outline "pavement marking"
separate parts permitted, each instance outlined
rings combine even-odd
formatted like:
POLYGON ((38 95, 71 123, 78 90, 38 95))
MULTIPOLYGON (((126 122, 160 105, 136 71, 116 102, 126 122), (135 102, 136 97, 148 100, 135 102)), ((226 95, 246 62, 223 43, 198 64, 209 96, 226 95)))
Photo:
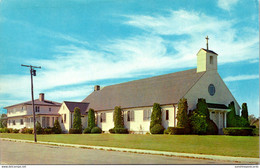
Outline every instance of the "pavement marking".
POLYGON ((98 146, 84 145, 70 144, 51 142, 37 141, 37 143, 33 142, 35 141, 27 140, 14 139, 6 138, 0 138, 2 140, 18 142, 22 142, 40 144, 55 145, 59 146, 72 147, 90 149, 94 149, 111 151, 130 152, 134 153, 145 154, 153 154, 157 155, 174 156, 180 157, 195 158, 200 159, 219 160, 225 161, 240 162, 245 162, 255 164, 259 164, 260 162, 260 158, 240 157, 227 156, 213 155, 198 154, 186 153, 171 152, 161 151, 148 150, 136 149, 122 148, 112 147, 98 146))

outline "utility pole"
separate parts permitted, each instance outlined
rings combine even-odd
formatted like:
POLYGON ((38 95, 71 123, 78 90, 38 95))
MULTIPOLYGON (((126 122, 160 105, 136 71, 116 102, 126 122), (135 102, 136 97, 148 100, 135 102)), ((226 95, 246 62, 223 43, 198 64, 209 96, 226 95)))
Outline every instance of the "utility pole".
POLYGON ((36 121, 35 114, 34 102, 33 87, 33 76, 36 76, 36 70, 33 69, 36 68, 41 68, 41 66, 36 67, 38 66, 27 65, 23 65, 23 64, 20 66, 30 67, 31 83, 31 89, 32 103, 33 115, 34 129, 33 127, 34 131, 34 141, 37 142, 36 133, 36 128, 35 119, 36 121))

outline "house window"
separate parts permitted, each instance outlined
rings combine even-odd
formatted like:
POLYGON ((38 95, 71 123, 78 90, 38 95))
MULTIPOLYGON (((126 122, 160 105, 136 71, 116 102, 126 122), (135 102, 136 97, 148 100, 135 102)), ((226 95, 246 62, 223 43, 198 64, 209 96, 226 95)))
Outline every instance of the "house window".
POLYGON ((210 56, 210 64, 213 64, 213 56, 210 56))
POLYGON ((143 121, 149 121, 151 118, 151 109, 145 109, 143 112, 143 121))
POLYGON ((40 107, 39 106, 35 106, 35 112, 40 112, 40 107))
POLYGON ((52 117, 52 123, 54 126, 55 119, 54 121, 55 117, 52 117))
POLYGON ((134 111, 132 110, 130 111, 128 111, 127 114, 127 121, 134 121, 134 111))
POLYGON ((106 122, 106 113, 101 113, 100 116, 100 122, 103 123, 101 122, 106 122))
POLYGON ((51 112, 51 108, 49 108, 49 112, 51 112))
POLYGON ((9 127, 11 124, 11 120, 7 120, 9 121, 9 127))
POLYGON ((20 119, 20 125, 23 125, 24 123, 23 119, 20 119))
POLYGON ((169 110, 166 110, 166 120, 169 120, 169 110))
POLYGON ((64 114, 64 123, 66 123, 66 114, 64 114))
POLYGON ((50 117, 46 117, 46 127, 50 127, 50 117))
POLYGON ((14 119, 13 121, 13 125, 16 125, 16 123, 14 119))

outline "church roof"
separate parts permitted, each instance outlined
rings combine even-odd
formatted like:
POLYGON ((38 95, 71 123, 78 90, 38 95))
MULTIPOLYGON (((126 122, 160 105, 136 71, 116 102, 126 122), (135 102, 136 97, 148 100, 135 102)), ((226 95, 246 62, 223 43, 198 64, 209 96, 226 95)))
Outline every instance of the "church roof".
POLYGON ((81 114, 86 114, 88 106, 89 106, 89 103, 83 102, 76 102, 64 101, 65 104, 68 108, 70 112, 74 112, 74 110, 77 106, 80 110, 81 114))
MULTIPOLYGON (((35 99, 34 101, 34 105, 38 105, 42 106, 40 105, 47 106, 59 106, 62 104, 60 103, 48 100, 40 101, 39 99, 35 99)), ((27 101, 22 103, 21 103, 5 107, 4 107, 5 109, 11 107, 21 105, 32 105, 32 101, 27 101)))
POLYGON ((212 53, 218 55, 217 53, 211 50, 206 50, 208 49, 200 48, 203 50, 207 52, 212 53))
POLYGON ((144 107, 151 106, 155 103, 158 103, 162 105, 176 104, 203 75, 205 72, 196 73, 196 69, 189 70, 157 76, 118 84, 104 87, 103 89, 93 92, 82 101, 85 102, 89 102, 89 107, 87 108, 92 108, 96 111, 111 110, 116 106, 121 106, 121 108, 125 108, 144 107))

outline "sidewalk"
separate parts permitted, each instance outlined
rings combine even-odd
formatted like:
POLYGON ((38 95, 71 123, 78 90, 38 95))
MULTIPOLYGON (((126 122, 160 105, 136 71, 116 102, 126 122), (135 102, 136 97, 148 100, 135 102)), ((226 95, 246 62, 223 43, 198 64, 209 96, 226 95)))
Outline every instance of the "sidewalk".
MULTIPOLYGON (((180 157, 195 158, 202 159, 217 160, 228 161, 239 162, 243 163, 243 162, 255 164, 259 164, 260 162, 259 158, 239 157, 226 156, 212 155, 198 154, 186 153, 168 152, 160 151, 148 150, 136 149, 120 148, 112 147, 94 146, 86 145, 66 144, 62 143, 48 142, 38 141, 37 144, 58 145, 56 146, 74 147, 79 148, 94 149, 111 151, 130 152, 142 154, 151 154, 158 155, 173 156, 180 157)), ((28 140, 14 139, 4 138, 0 138, 0 140, 2 140, 18 142, 35 143, 34 141, 28 140)))

